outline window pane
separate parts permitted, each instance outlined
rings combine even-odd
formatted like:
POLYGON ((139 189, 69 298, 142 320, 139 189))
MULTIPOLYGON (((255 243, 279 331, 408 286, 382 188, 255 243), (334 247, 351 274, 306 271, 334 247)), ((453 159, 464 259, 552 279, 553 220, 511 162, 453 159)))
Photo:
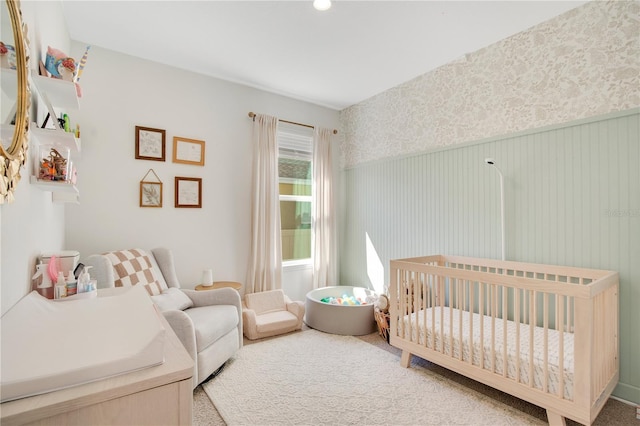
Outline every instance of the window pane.
POLYGON ((303 201, 280 201, 281 221, 282 255, 282 260, 285 261, 289 260, 306 259, 311 257, 311 202, 303 201))
POLYGON ((285 195, 304 195, 308 196, 312 195, 311 178, 311 161, 303 159, 296 159, 283 157, 279 157, 280 194, 285 195))

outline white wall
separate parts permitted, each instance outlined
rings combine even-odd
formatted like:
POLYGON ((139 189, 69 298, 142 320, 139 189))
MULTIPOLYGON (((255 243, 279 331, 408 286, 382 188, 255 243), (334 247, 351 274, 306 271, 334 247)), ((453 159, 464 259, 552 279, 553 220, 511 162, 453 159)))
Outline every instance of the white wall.
MULTIPOLYGON (((43 252, 61 250, 64 246, 64 206, 51 203, 51 194, 40 190, 29 184, 29 173, 31 169, 28 164, 21 169, 22 178, 16 190, 14 203, 2 205, 0 218, 1 238, 1 309, 2 315, 21 298, 31 290, 31 279, 38 256, 43 252)), ((28 36, 30 43, 30 67, 33 73, 37 73, 38 59, 43 58, 48 44, 63 50, 68 50, 70 43, 67 31, 62 19, 60 4, 56 2, 22 2, 21 6, 23 19, 29 29, 28 36)), ((32 117, 36 118, 37 101, 34 94, 32 117)))
MULTIPOLYGON (((92 46, 81 80, 83 95, 80 112, 71 115, 71 120, 81 123, 82 157, 77 163, 80 204, 66 206, 66 248, 80 251, 82 258, 94 253, 134 247, 149 248, 165 246, 173 250, 181 285, 188 288, 198 285, 203 268, 213 268, 214 280, 245 281, 250 239, 250 201, 252 150, 250 145, 252 122, 247 115, 249 111, 273 115, 289 120, 332 128, 338 128, 338 112, 306 103, 92 46), (135 160, 135 125, 166 129, 166 162, 135 160), (203 184, 203 205, 201 209, 174 208, 174 176, 201 177, 203 184), (172 140, 174 136, 203 140, 206 144, 205 167, 172 163, 172 140), (163 208, 139 208, 139 182, 151 167, 164 183, 163 208)), ((298 287, 311 287, 309 274, 284 274, 283 289, 300 301, 306 292, 297 292, 298 287)), ((80 59, 86 47, 85 43, 73 42, 73 56, 80 59)))

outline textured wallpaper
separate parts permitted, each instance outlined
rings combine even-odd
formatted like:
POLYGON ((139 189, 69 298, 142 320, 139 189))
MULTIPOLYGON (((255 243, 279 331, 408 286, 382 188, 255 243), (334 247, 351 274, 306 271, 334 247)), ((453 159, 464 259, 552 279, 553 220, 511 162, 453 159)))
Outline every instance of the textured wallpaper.
POLYGON ((382 158, 426 151, 432 149, 579 119, 640 106, 640 3, 636 1, 594 1, 516 35, 482 49, 341 111, 340 116, 343 130, 341 166, 348 167, 382 158))

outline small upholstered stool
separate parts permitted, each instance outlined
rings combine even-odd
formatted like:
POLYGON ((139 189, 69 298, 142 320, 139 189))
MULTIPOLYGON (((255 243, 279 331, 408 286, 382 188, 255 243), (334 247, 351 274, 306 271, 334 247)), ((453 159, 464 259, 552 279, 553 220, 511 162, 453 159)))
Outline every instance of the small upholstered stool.
POLYGON ((277 335, 301 329, 304 315, 305 308, 303 302, 296 301, 292 301, 286 296, 282 290, 273 290, 257 293, 253 293, 245 295, 243 301, 243 330, 244 334, 248 339, 253 340, 277 335))

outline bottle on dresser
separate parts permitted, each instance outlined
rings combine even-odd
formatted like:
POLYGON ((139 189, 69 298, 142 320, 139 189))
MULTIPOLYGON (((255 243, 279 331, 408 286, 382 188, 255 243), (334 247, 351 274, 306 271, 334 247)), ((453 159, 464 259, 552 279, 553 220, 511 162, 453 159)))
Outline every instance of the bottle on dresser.
POLYGON ((54 288, 54 297, 55 299, 59 299, 63 298, 67 296, 67 292, 66 283, 63 272, 59 271, 57 279, 56 284, 54 288))

